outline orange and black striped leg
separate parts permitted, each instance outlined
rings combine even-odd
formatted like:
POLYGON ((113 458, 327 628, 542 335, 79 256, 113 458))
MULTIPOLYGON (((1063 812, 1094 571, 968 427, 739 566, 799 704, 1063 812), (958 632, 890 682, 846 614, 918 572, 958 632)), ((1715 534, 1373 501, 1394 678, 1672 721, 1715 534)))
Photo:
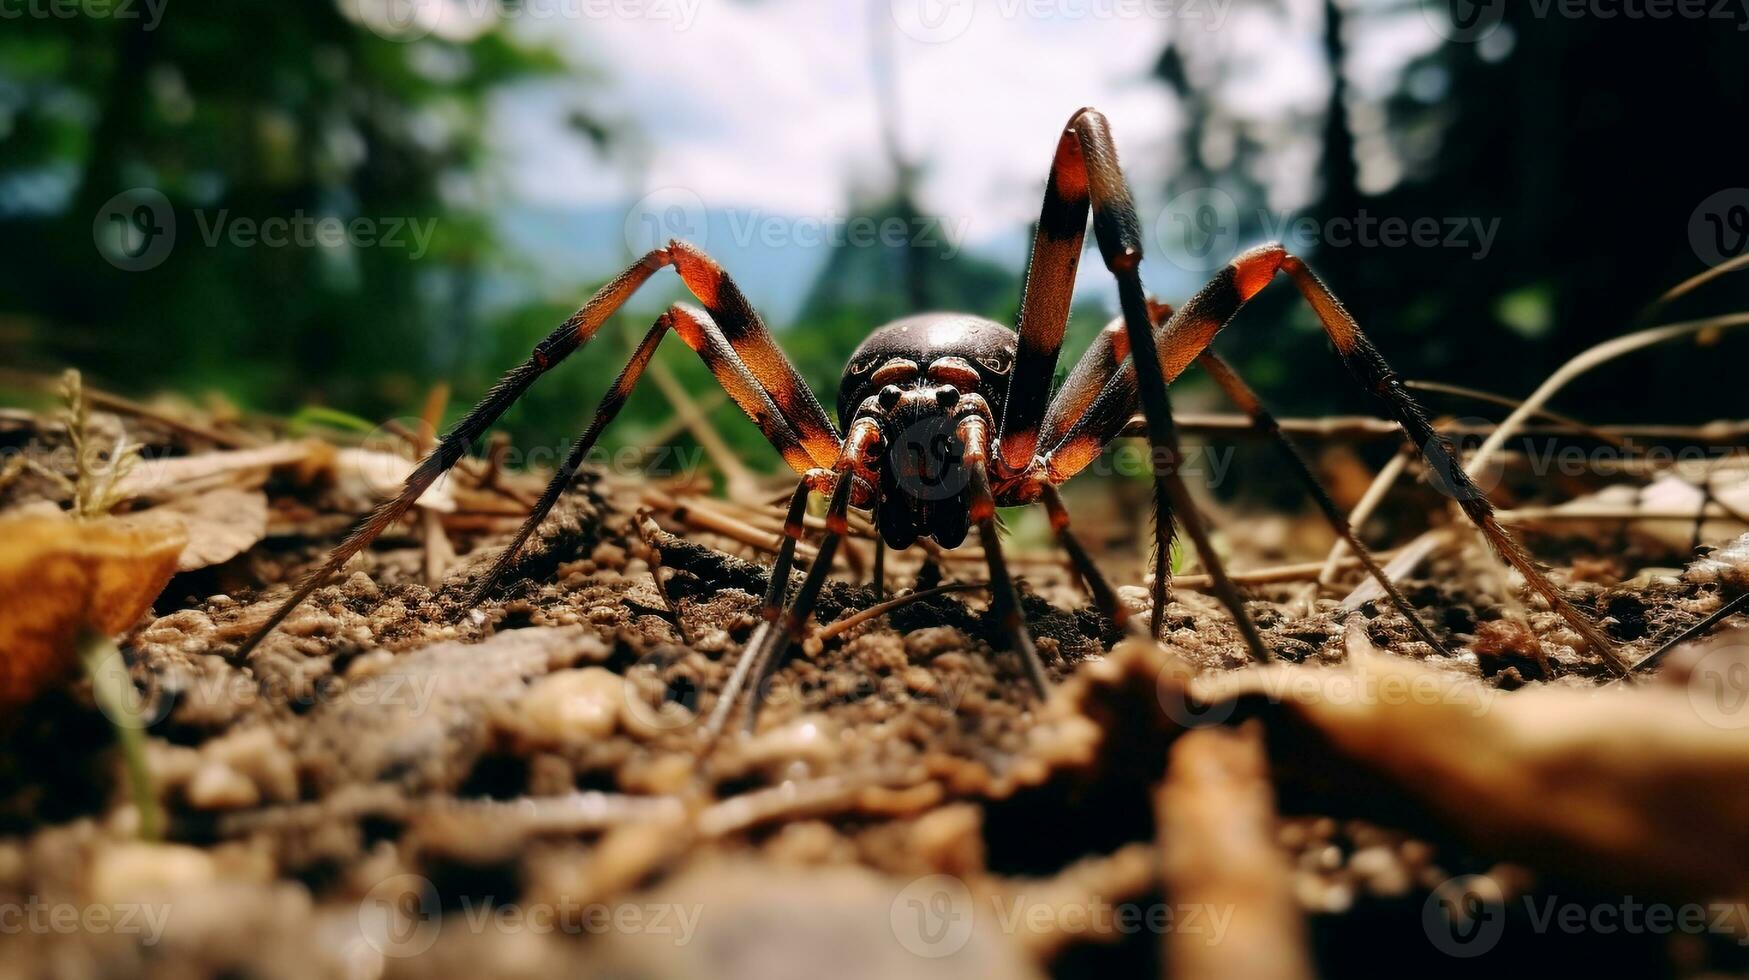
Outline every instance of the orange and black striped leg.
POLYGON ((1449 651, 1432 631, 1419 617, 1415 608, 1392 581, 1353 529, 1349 521, 1321 485, 1295 444, 1281 429, 1275 417, 1264 407, 1256 394, 1231 366, 1210 348, 1198 356, 1198 362, 1235 405, 1250 418, 1256 430, 1270 439, 1280 450, 1289 468, 1311 496, 1328 523, 1385 591, 1391 602, 1408 621, 1418 634, 1437 653, 1449 656, 1449 651))
POLYGON ((745 686, 748 690, 744 726, 750 733, 754 728, 767 685, 782 663, 784 653, 801 634, 822 589, 841 539, 848 531, 847 511, 854 480, 847 470, 838 474, 826 516, 827 532, 821 541, 817 555, 794 598, 776 619, 764 620, 749 639, 707 722, 706 733, 708 741, 714 741, 724 730, 745 686))
POLYGON ((1139 635, 1140 627, 1119 600, 1115 591, 1072 531, 1070 517, 1056 488, 1046 483, 1041 489, 1041 498, 1047 509, 1051 525, 1060 545, 1069 556, 1088 593, 1101 613, 1120 631, 1139 635))
POLYGON ((1434 429, 1424 409, 1412 397, 1339 300, 1305 264, 1277 244, 1267 244, 1241 255, 1170 319, 1161 340, 1161 366, 1167 377, 1175 377, 1206 348, 1217 332, 1280 272, 1287 274, 1318 317, 1335 350, 1354 378, 1380 401, 1428 466, 1443 476, 1461 508, 1501 558, 1522 574, 1528 584, 1619 674, 1628 673, 1628 663, 1595 624, 1569 602, 1496 519, 1490 501, 1468 476, 1450 443, 1434 429))
POLYGON ((997 431, 997 458, 1005 472, 1023 472, 1031 463, 1050 396, 1050 386, 1068 322, 1073 291, 1083 246, 1090 207, 1086 160, 1075 127, 1087 110, 1082 110, 1062 133, 1054 152, 1026 274, 1019 316, 1017 354, 1009 381, 1007 398, 997 431))
POLYGON ((487 574, 473 587, 467 605, 476 605, 512 566, 521 549, 567 489, 589 451, 624 406, 665 335, 672 329, 705 363, 719 383, 791 467, 806 472, 813 460, 798 434, 790 428, 768 394, 738 358, 713 319, 702 310, 676 303, 655 322, 636 348, 615 383, 604 396, 589 426, 576 442, 537 503, 487 574))
POLYGON ((323 566, 313 572, 236 651, 235 656, 244 657, 283 621, 298 605, 390 526, 401 518, 437 479, 455 465, 468 449, 538 378, 587 343, 605 322, 650 276, 670 262, 666 249, 651 251, 616 278, 602 287, 575 313, 537 345, 527 361, 505 374, 476 406, 443 436, 438 445, 418 464, 396 496, 379 504, 330 556, 323 566))
MULTIPOLYGON (((1069 202, 1081 195, 1091 205, 1095 238, 1105 264, 1118 282, 1120 304, 1131 351, 1142 352, 1157 348, 1149 306, 1139 273, 1142 256, 1141 226, 1121 171, 1106 119, 1093 109, 1083 109, 1072 118, 1059 148, 1059 167, 1054 170, 1052 189, 1069 202), (1073 150, 1064 154, 1072 139, 1073 150)), ((1155 476, 1156 554, 1163 557, 1169 553, 1173 514, 1176 510, 1213 581, 1216 594, 1229 609, 1254 659, 1267 661, 1269 653, 1208 538, 1179 473, 1178 440, 1162 367, 1156 358, 1136 356, 1136 382, 1147 423, 1155 476)), ((1170 567, 1163 561, 1156 571, 1156 600, 1162 596, 1170 567)), ((1155 620, 1159 623, 1164 602, 1157 601, 1155 620)), ((1006 428, 1003 459, 1010 459, 1006 428)), ((1005 419, 1012 418, 1013 402, 1005 419)), ((1014 373, 1019 384, 1019 362, 1014 373)))
MULTIPOLYGON (((453 466, 484 431, 544 373, 591 340, 605 321, 657 270, 672 264, 688 288, 708 310, 720 327, 720 338, 744 368, 730 374, 738 381, 750 374, 766 399, 757 410, 748 406, 760 398, 736 399, 765 428, 761 415, 776 415, 788 426, 802 446, 808 463, 826 466, 838 457, 838 441, 830 420, 737 287, 720 266, 693 245, 677 240, 650 252, 596 292, 589 301, 535 348, 528 361, 507 373, 416 467, 397 496, 379 505, 331 555, 241 646, 235 656, 245 655, 311 593, 406 512, 436 479, 453 466)), ((799 471, 804 468, 802 455, 786 451, 786 460, 799 471)), ((677 317, 673 328, 683 330, 677 317)))
POLYGON ((705 729, 707 741, 713 741, 722 733, 745 687, 751 682, 745 725, 751 732, 767 681, 781 663, 780 656, 801 633, 831 567, 840 540, 848 533, 848 509, 859 477, 872 486, 879 483, 871 469, 880 459, 883 441, 878 424, 867 418, 852 426, 832 470, 815 469, 806 474, 794 493, 786 518, 784 536, 765 597, 760 624, 744 646, 743 651, 710 716, 705 729), (808 496, 814 491, 831 493, 826 518, 827 532, 795 598, 784 608, 796 542, 801 538, 808 496))
POLYGON ((990 571, 991 611, 996 617, 1040 698, 1048 696, 1049 678, 1027 626, 1017 591, 1003 553, 995 512, 995 505, 987 474, 990 440, 987 423, 981 415, 967 415, 959 421, 957 436, 964 448, 962 462, 970 480, 967 490, 970 519, 976 524, 990 571))

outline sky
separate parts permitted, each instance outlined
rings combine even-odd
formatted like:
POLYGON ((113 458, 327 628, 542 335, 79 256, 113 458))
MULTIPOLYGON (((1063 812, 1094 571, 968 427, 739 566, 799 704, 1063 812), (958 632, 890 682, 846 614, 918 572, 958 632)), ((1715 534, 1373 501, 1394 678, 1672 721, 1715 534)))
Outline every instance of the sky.
MULTIPOLYGON (((925 166, 919 195, 926 210, 941 215, 966 247, 1015 242, 1036 214, 1055 139, 1074 109, 1092 104, 1108 115, 1146 225, 1174 165, 1178 110, 1169 90, 1149 74, 1170 35, 1197 56, 1217 56, 1240 67, 1221 97, 1227 111, 1256 119, 1318 118, 1329 90, 1321 53, 1322 0, 1061 0, 525 0, 513 28, 556 46, 596 75, 588 84, 520 92, 496 108, 497 142, 511 197, 532 208, 620 207, 630 239, 648 210, 731 211, 749 227, 783 216, 828 224, 845 213, 853 188, 886 183, 871 52, 878 40, 888 40, 896 75, 901 148, 925 166), (562 129, 566 108, 579 104, 623 134, 619 165, 607 176, 587 145, 562 129)), ((1356 93, 1384 90, 1405 59, 1437 41, 1415 9, 1370 28, 1352 53, 1349 72, 1356 93)), ((1271 206, 1290 210, 1313 194, 1314 142, 1286 137, 1269 157, 1271 206)), ((1389 182, 1389 172, 1362 176, 1389 182)))

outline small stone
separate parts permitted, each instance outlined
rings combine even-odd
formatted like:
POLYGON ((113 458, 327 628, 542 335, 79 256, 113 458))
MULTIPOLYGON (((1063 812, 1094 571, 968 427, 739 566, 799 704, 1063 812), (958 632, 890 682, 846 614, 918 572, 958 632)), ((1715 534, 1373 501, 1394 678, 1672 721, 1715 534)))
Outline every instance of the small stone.
POLYGON ((253 782, 240 773, 221 763, 209 762, 202 765, 188 782, 185 791, 188 803, 197 809, 208 810, 240 809, 255 806, 261 797, 253 782))
POLYGON ((216 876, 216 866, 208 854, 194 847, 162 844, 126 843, 100 851, 94 861, 90 875, 90 889, 94 900, 99 903, 116 904, 144 895, 158 895, 167 890, 210 883, 216 876))
POLYGON ((512 707, 512 727, 524 735, 540 741, 554 742, 604 738, 613 733, 628 695, 623 679, 604 668, 589 667, 550 674, 533 683, 527 694, 512 707))
POLYGON ((627 564, 627 556, 624 548, 616 544, 604 542, 596 547, 591 554, 591 559, 598 569, 623 570, 627 564))

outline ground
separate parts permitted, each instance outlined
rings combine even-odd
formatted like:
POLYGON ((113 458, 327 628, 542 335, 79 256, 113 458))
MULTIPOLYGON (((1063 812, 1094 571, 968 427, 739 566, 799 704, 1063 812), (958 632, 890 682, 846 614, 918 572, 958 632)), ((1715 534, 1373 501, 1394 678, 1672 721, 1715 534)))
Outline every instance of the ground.
MULTIPOLYGON (((163 842, 144 842, 110 723, 85 681, 51 687, 11 715, 0 767, 0 894, 8 964, 27 976, 479 976, 1062 975, 1347 975, 1386 959, 1397 972, 1541 974, 1551 966, 1678 976, 1749 965, 1736 939, 1749 929, 1570 931, 1535 924, 1540 902, 1614 908, 1620 899, 1702 901, 1749 879, 1731 840, 1695 841, 1719 860, 1636 863, 1636 841, 1593 839, 1586 820, 1614 804, 1608 779, 1535 740, 1514 744, 1476 792, 1502 797, 1444 800, 1440 787, 1466 786, 1462 765, 1487 756, 1500 727, 1439 729, 1453 704, 1545 705, 1617 688, 1555 614, 1492 589, 1473 539, 1424 564, 1404 588, 1458 653, 1436 656, 1387 605, 1350 612, 1299 584, 1249 587, 1250 608, 1282 664, 1252 669, 1222 607, 1193 588, 1175 589, 1162 644, 1125 643, 1048 554, 1022 563, 1026 611, 1054 677, 1052 698, 1039 703, 975 592, 941 595, 800 646, 772 683, 754 729, 707 742, 703 723, 757 620, 769 559, 737 536, 705 532, 687 491, 589 471, 567 493, 508 584, 474 608, 459 598, 506 540, 535 477, 474 471, 448 488, 459 506, 420 509, 241 660, 235 647, 363 509, 330 450, 222 476, 226 490, 266 497, 263 534, 223 560, 178 572, 118 648, 147 722, 146 764, 168 820, 163 842), (1341 704, 1327 690, 1283 694, 1270 678, 1322 681, 1366 671, 1432 692, 1435 705, 1341 704), (1506 931, 1482 945, 1432 912, 1478 879, 1497 891, 1506 931), (1411 737, 1385 736, 1397 708, 1429 712, 1411 737), (435 534, 462 554, 429 582, 435 534)), ((1638 654, 1717 607, 1729 586, 1659 570, 1648 556, 1552 537, 1536 543, 1568 594, 1638 654)), ((821 599, 815 629, 876 604, 865 574, 840 570, 821 599)), ((1714 829, 1684 810, 1669 822, 1625 776, 1620 827, 1714 829)), ((894 557, 891 583, 973 579, 978 566, 894 557)), ((1126 601, 1147 618, 1141 568, 1117 572, 1126 601)), ((15 445, 53 443, 50 428, 14 419, 15 445)), ((54 494, 25 480, 8 488, 14 508, 54 494)), ((1627 698, 1684 690, 1656 677, 1627 698)), ((146 510, 212 487, 166 489, 146 510)), ((1728 754, 1709 778, 1730 779, 1742 758, 1728 754)), ((1660 777, 1691 790, 1681 761, 1660 777)))

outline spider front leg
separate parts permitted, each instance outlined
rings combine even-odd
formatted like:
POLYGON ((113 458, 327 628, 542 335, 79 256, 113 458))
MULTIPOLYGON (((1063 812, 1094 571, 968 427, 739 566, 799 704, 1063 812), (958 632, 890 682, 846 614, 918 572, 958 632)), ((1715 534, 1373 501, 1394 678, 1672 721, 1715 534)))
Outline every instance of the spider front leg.
POLYGON ((672 330, 700 357, 724 389, 792 468, 805 473, 812 469, 813 459, 801 437, 789 426, 772 397, 737 356, 723 331, 705 310, 676 303, 655 322, 634 351, 624 369, 603 398, 590 425, 579 438, 512 540, 506 545, 496 562, 471 591, 466 604, 477 605, 514 563, 523 546, 568 487, 603 431, 622 409, 665 335, 672 330))
MULTIPOLYGON (((1048 385, 1060 349, 1089 211, 1101 257, 1117 281, 1129 349, 1139 351, 1154 349, 1153 324, 1140 277, 1141 227, 1121 171, 1107 121, 1097 110, 1084 109, 1073 115, 1058 143, 1039 220, 1023 298, 1017 357, 999 434, 1001 477, 1015 476, 1031 470, 1049 400, 1048 385)), ((1167 561, 1174 515, 1182 522, 1214 584, 1214 591, 1228 608, 1253 660, 1266 661, 1271 656, 1212 544, 1179 473, 1180 451, 1164 376, 1150 358, 1138 358, 1146 367, 1136 374, 1147 422, 1154 476, 1156 577, 1154 622, 1156 637, 1162 624, 1169 565, 1167 561)))
POLYGON ((768 585, 761 623, 749 638, 704 727, 707 743, 714 743, 724 728, 750 682, 744 724, 749 732, 754 728, 766 685, 782 663, 782 657, 792 643, 800 637, 826 579, 841 539, 848 533, 848 511, 859 476, 865 486, 877 485, 871 468, 878 462, 883 443, 879 425, 866 419, 851 428, 831 471, 817 470, 805 475, 795 491, 785 523, 784 539, 768 585), (803 517, 810 494, 818 490, 832 494, 826 515, 827 531, 804 580, 787 607, 782 605, 788 587, 795 546, 803 532, 803 517))
MULTIPOLYGON (((957 425, 956 435, 963 448, 962 464, 968 476, 968 516, 977 527, 990 571, 991 612, 995 614, 1013 649, 1019 656, 1036 691, 1041 698, 1048 696, 1049 678, 1026 623, 1017 592, 1003 552, 995 516, 995 503, 987 471, 990 464, 990 433, 985 416, 975 411, 967 411, 957 425)), ((961 402, 965 409, 970 409, 975 399, 970 396, 961 402)))
MULTIPOLYGON (((686 336, 687 325, 703 331, 694 348, 716 366, 718 378, 761 428, 782 437, 772 439, 794 469, 828 465, 838 456, 839 441, 832 423, 737 286, 720 266, 693 245, 677 240, 650 252, 598 291, 575 313, 536 346, 527 361, 507 373, 413 470, 396 496, 381 503, 255 631, 232 656, 243 658, 305 599, 402 516, 537 379, 593 339, 601 326, 658 270, 673 265, 685 285, 705 307, 709 315, 674 316, 651 331, 657 336, 670 327, 686 336), (714 321, 721 329, 713 334, 704 327, 714 321)), ((565 486, 555 479, 536 511, 543 517, 565 486)), ((646 363, 655 341, 647 336, 637 355, 646 363)), ((573 475, 583 456, 574 449, 568 464, 573 475)), ((516 542, 524 541, 534 525, 525 525, 516 542)), ((597 420, 604 426, 618 405, 597 420)))

